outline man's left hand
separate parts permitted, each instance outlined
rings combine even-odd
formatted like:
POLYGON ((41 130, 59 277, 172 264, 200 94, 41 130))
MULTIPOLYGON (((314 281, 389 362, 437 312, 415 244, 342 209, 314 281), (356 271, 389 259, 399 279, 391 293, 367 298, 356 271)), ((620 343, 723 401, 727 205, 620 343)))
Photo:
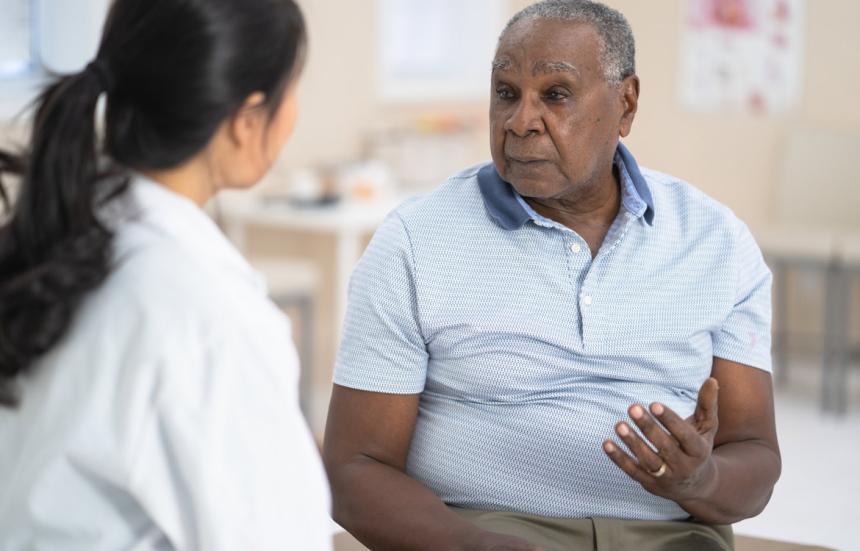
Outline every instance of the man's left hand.
POLYGON ((647 442, 623 420, 615 425, 616 432, 629 450, 632 456, 609 440, 604 441, 603 450, 617 466, 651 493, 677 502, 694 500, 708 494, 710 487, 716 482, 712 454, 714 440, 718 427, 717 403, 719 388, 716 378, 708 378, 700 389, 695 411, 689 418, 683 419, 671 409, 660 403, 651 404, 649 413, 642 405, 633 405, 628 410, 630 417, 646 438, 647 442))

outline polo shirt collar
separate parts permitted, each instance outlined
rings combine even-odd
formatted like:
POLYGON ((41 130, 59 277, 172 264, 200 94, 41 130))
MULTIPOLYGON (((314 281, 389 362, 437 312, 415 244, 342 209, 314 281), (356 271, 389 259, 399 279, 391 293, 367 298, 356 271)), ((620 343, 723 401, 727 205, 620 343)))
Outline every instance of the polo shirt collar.
MULTIPOLYGON (((488 163, 477 172, 478 184, 487 210, 491 217, 505 230, 520 229, 534 216, 510 184, 502 180, 493 163, 488 163)), ((634 157, 624 145, 619 143, 616 152, 614 162, 619 168, 623 207, 637 217, 642 217, 648 225, 653 225, 654 211, 653 199, 647 182, 643 176, 634 157)))

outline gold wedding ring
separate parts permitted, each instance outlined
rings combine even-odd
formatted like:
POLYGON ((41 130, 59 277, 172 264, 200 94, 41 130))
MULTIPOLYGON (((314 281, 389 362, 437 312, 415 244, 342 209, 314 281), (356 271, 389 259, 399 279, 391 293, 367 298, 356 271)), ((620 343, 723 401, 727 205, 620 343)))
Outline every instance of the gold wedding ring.
POLYGON ((649 471, 649 474, 656 478, 660 478, 661 477, 666 473, 667 469, 667 465, 664 461, 659 469, 655 471, 649 471))

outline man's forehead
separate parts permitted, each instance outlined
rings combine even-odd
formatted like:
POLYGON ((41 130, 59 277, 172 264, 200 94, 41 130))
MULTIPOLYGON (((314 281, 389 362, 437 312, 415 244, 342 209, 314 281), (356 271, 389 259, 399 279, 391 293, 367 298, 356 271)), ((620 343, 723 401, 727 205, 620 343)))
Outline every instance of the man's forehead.
POLYGON ((519 70, 523 64, 534 73, 578 72, 577 67, 587 61, 582 56, 592 52, 597 53, 600 47, 600 37, 590 24, 578 21, 535 19, 518 22, 501 37, 492 66, 495 71, 519 70))

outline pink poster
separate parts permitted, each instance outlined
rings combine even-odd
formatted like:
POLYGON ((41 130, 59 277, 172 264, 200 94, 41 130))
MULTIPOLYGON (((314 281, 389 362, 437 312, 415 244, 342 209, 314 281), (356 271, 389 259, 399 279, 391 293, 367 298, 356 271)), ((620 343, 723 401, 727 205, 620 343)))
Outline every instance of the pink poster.
POLYGON ((686 0, 683 35, 681 43, 681 99, 685 107, 694 110, 726 113, 739 112, 762 114, 786 112, 798 105, 802 90, 803 36, 803 0, 686 0))

